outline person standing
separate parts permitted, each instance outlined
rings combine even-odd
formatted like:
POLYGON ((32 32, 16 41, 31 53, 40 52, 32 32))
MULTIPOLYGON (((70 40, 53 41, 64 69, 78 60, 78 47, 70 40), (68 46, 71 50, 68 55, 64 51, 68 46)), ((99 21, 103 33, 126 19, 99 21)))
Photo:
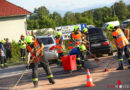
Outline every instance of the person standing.
POLYGON ((6 58, 5 53, 5 51, 2 40, 0 43, 0 66, 3 70, 4 67, 8 67, 6 61, 5 56, 6 58))
POLYGON ((10 43, 8 38, 6 38, 6 41, 4 45, 5 46, 6 54, 6 58, 8 61, 8 58, 10 63, 11 63, 12 53, 11 55, 11 50, 12 46, 11 43, 10 43))
POLYGON ((61 56, 62 58, 64 56, 63 49, 64 48, 63 45, 63 37, 61 32, 57 32, 56 35, 56 47, 58 55, 58 59, 57 62, 59 63, 56 63, 60 66, 62 66, 61 56))
POLYGON ((20 51, 21 55, 21 61, 25 61, 25 54, 26 44, 24 35, 21 35, 19 42, 20 51))
POLYGON ((109 30, 112 34, 114 40, 116 44, 118 50, 118 54, 119 68, 118 66, 117 70, 123 70, 124 69, 123 64, 123 52, 124 52, 126 57, 127 57, 129 65, 128 67, 130 70, 130 55, 128 51, 128 45, 129 43, 123 32, 120 28, 116 27, 113 26, 115 25, 110 24, 107 26, 107 30, 109 30))
POLYGON ((32 63, 31 66, 32 64, 31 68, 32 66, 32 80, 35 88, 38 87, 38 64, 40 64, 42 66, 46 73, 48 77, 48 79, 51 84, 55 84, 55 82, 53 78, 53 75, 49 66, 48 60, 45 59, 44 54, 44 46, 42 42, 36 38, 32 36, 28 36, 26 37, 27 51, 27 63, 29 67, 30 63, 32 63), (31 59, 30 61, 30 57, 31 55, 31 59))

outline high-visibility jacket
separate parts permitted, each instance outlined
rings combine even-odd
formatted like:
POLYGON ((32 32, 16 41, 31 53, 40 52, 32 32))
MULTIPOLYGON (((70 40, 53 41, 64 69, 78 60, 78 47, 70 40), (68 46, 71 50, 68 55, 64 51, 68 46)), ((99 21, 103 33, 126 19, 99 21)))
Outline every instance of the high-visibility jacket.
POLYGON ((31 48, 30 45, 27 45, 27 48, 31 54, 33 62, 33 63, 37 62, 41 60, 43 55, 43 50, 41 50, 41 48, 36 38, 34 39, 35 45, 34 43, 34 48, 31 48))
POLYGON ((112 32, 112 36, 116 38, 116 43, 118 48, 122 48, 128 44, 129 44, 127 39, 124 34, 120 28, 119 27, 116 31, 112 32))
POLYGON ((21 40, 19 40, 19 46, 21 49, 25 49, 26 48, 26 44, 25 41, 21 40))
POLYGON ((75 43, 73 41, 69 41, 69 49, 73 49, 75 47, 75 43))
POLYGON ((56 45, 57 53, 63 53, 63 49, 60 43, 61 38, 62 37, 56 39, 56 45))
POLYGON ((82 34, 79 32, 78 34, 72 33, 72 38, 74 39, 75 43, 75 45, 80 45, 82 41, 82 34))

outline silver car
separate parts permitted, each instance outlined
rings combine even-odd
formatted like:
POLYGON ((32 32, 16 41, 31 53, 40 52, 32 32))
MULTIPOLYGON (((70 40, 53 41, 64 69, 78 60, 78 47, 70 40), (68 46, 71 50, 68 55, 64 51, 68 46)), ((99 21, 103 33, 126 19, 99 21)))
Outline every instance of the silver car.
POLYGON ((56 60, 58 58, 58 54, 56 50, 55 49, 53 50, 49 50, 50 48, 56 45, 56 43, 54 37, 51 35, 46 35, 44 36, 37 36, 38 40, 39 38, 41 42, 42 41, 44 45, 44 50, 45 54, 44 52, 45 56, 45 59, 52 60, 56 60))

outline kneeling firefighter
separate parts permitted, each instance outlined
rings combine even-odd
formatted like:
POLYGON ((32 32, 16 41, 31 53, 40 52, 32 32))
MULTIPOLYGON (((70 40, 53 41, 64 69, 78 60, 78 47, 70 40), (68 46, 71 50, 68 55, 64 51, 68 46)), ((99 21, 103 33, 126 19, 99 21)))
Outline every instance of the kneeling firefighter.
POLYGON ((29 36, 26 38, 27 48, 27 62, 29 66, 31 62, 32 72, 32 80, 34 84, 34 87, 38 87, 38 64, 40 64, 42 66, 46 73, 48 77, 49 82, 52 84, 54 84, 55 83, 53 79, 53 75, 49 66, 48 60, 45 59, 44 54, 44 46, 42 42, 36 38, 32 37, 33 36, 29 36), (32 60, 30 63, 30 57, 31 55, 31 60, 32 60))
POLYGON ((82 44, 78 46, 73 49, 69 52, 69 55, 76 55, 76 61, 78 70, 80 70, 82 67, 85 68, 84 63, 85 57, 84 53, 86 50, 86 49, 85 45, 82 44))

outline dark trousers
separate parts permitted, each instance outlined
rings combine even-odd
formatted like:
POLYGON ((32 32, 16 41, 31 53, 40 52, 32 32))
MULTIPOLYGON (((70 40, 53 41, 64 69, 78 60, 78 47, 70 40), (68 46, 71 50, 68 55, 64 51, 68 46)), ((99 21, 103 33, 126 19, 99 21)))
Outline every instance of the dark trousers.
POLYGON ((1 57, 0 55, 0 64, 5 64, 6 62, 6 58, 5 57, 1 57))
POLYGON ((21 56, 21 60, 25 61, 25 49, 20 49, 21 56))
POLYGON ((51 70, 49 66, 48 60, 45 60, 44 55, 42 59, 42 60, 39 61, 35 63, 32 63, 32 79, 37 78, 38 78, 38 64, 40 64, 43 68, 45 71, 47 75, 48 76, 52 74, 51 70))
POLYGON ((126 59, 130 58, 130 55, 128 50, 128 46, 126 44, 126 46, 122 48, 118 48, 118 59, 123 59, 123 52, 124 52, 126 57, 128 58, 126 59))

